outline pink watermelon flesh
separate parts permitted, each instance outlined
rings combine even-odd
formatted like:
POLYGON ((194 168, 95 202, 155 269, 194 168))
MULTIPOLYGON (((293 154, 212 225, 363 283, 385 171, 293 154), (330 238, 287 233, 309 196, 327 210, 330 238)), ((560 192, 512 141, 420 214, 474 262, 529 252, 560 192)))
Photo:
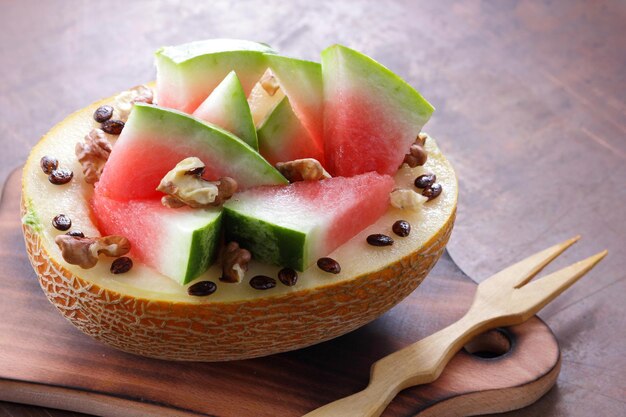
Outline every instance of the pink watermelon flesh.
POLYGON ((348 178, 338 177, 320 181, 297 182, 286 186, 269 186, 254 188, 236 195, 225 204, 225 231, 227 240, 237 241, 241 245, 250 250, 254 258, 263 262, 304 270, 319 258, 327 255, 380 218, 389 207, 389 194, 394 186, 393 177, 372 172, 348 178))
POLYGON ((322 70, 324 82, 324 141, 327 171, 336 176, 350 176, 372 171, 390 175, 396 172, 409 148, 432 113, 434 109, 417 91, 389 70, 370 58, 346 47, 335 45, 322 52, 322 70))
POLYGON ((165 207, 157 200, 142 200, 123 202, 107 198, 96 192, 91 200, 92 212, 95 217, 102 235, 123 235, 131 242, 130 257, 155 269, 159 272, 182 284, 186 284, 207 269, 211 264, 215 256, 220 233, 221 221, 221 211, 216 209, 208 210, 184 208, 174 209, 165 207))
POLYGON ((191 156, 199 157, 206 165, 205 178, 213 180, 226 175, 236 180, 240 189, 269 184, 283 184, 287 182, 282 175, 255 151, 239 139, 225 131, 202 122, 188 115, 176 111, 148 105, 136 104, 122 132, 115 145, 96 188, 98 193, 104 196, 122 201, 138 199, 155 199, 163 196, 156 189, 162 178, 180 161, 191 156))

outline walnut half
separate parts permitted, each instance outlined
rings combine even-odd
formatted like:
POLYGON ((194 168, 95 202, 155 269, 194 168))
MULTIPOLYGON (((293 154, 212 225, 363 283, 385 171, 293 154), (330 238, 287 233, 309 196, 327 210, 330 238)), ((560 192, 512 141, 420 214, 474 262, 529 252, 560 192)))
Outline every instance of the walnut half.
POLYGON ((241 282, 248 268, 248 264, 251 259, 251 253, 247 250, 239 247, 238 242, 230 242, 224 249, 222 255, 222 276, 219 280, 226 282, 238 283, 241 282))
POLYGON ((61 234, 55 237, 55 242, 61 250, 63 258, 68 263, 79 266, 84 269, 88 269, 93 267, 98 263, 98 254, 104 254, 111 257, 119 257, 128 253, 131 246, 127 238, 115 235, 91 238, 89 237, 81 237, 61 234))
POLYGON ((302 181, 315 181, 327 178, 331 178, 330 174, 324 169, 320 162, 312 158, 306 158, 302 159, 299 159, 287 162, 280 162, 276 164, 276 168, 285 178, 291 182, 302 181))
POLYGON ((401 209, 405 209, 415 211, 421 208, 426 201, 428 201, 428 198, 410 189, 394 189, 390 194, 390 203, 393 207, 401 209))
POLYGON ((219 206, 231 197, 237 191, 237 184, 235 180, 229 177, 222 177, 217 181, 211 182, 202 178, 205 168, 205 164, 198 158, 192 156, 181 161, 170 171, 164 176, 156 190, 168 194, 161 199, 163 206, 173 208, 177 208, 185 205, 194 208, 203 208, 219 206))
POLYGON ((403 162, 410 166, 408 167, 414 168, 418 166, 422 166, 427 162, 428 154, 424 147, 425 142, 427 138, 427 135, 423 133, 419 133, 417 137, 415 142, 411 145, 409 149, 409 153, 405 155, 403 162))
POLYGON ((75 147, 75 153, 82 167, 85 181, 89 184, 94 184, 99 180, 103 170, 112 150, 111 145, 106 137, 104 132, 100 129, 92 129, 85 137, 84 143, 78 142, 75 147))
POLYGON ((153 99, 154 97, 152 89, 144 85, 140 85, 134 87, 119 94, 115 97, 114 106, 116 114, 115 117, 120 120, 126 122, 131 111, 135 103, 139 102, 146 103, 153 103, 153 99))

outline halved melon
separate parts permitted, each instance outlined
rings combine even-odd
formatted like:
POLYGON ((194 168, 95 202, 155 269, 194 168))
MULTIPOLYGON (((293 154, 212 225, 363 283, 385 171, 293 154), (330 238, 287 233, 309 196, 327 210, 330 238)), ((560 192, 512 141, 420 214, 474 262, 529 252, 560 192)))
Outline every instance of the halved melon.
POLYGON ((329 254, 341 264, 341 274, 329 274, 313 266, 300 273, 297 284, 291 288, 280 283, 274 288, 263 291, 253 289, 248 282, 254 275, 261 274, 276 277, 279 267, 252 262, 242 284, 228 284, 219 281, 220 271, 215 265, 196 280, 211 280, 217 284, 217 292, 207 297, 192 297, 187 294, 187 289, 140 262, 124 275, 112 275, 109 271, 111 259, 102 257, 97 266, 87 270, 65 263, 53 239, 59 232, 51 226, 51 218, 62 212, 72 218, 74 228, 94 237, 100 233, 90 217, 89 201, 94 188, 84 182, 74 151, 75 142, 96 125, 90 117, 98 106, 113 102, 112 97, 94 104, 71 115, 47 133, 32 151, 23 170, 22 206, 25 217, 23 229, 28 253, 41 285, 48 298, 70 322, 89 335, 122 350, 147 356, 174 360, 219 361, 255 357, 300 348, 339 336, 372 320, 402 300, 418 286, 443 252, 454 222, 457 197, 457 183, 454 171, 431 137, 425 142, 430 158, 424 167, 399 170, 394 179, 397 186, 410 187, 415 177, 427 171, 435 172, 444 192, 436 199, 425 204, 421 211, 412 212, 389 208, 382 218, 329 254), (43 155, 55 156, 62 166, 74 170, 75 176, 69 184, 59 186, 50 184, 38 165, 43 155), (398 219, 410 221, 412 233, 406 238, 396 237, 392 247, 373 247, 366 244, 366 237, 374 232, 392 235, 391 225, 398 219))

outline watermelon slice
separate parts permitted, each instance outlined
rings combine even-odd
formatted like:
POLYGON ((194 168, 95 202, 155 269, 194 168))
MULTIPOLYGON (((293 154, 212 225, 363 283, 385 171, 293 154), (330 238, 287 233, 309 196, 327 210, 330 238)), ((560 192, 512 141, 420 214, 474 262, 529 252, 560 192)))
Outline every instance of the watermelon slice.
POLYGON ((256 150, 258 149, 257 137, 255 127, 245 93, 239 80, 235 72, 231 71, 226 77, 213 91, 199 107, 193 112, 193 116, 205 121, 216 125, 234 134, 256 150))
POLYGON ((340 45, 333 45, 322 52, 322 70, 324 82, 324 141, 326 160, 326 169, 335 176, 350 176, 372 171, 376 171, 382 174, 394 174, 423 126, 429 119, 434 109, 423 97, 408 84, 389 70, 374 60, 356 51, 340 45))
POLYGON ((389 207, 389 194, 394 186, 393 177, 372 173, 347 178, 337 177, 319 181, 296 182, 286 186, 270 186, 254 188, 237 194, 224 205, 226 240, 233 241, 250 250, 254 258, 260 261, 304 270, 319 258, 327 255, 383 215, 389 207))
POLYGON ((319 147, 323 149, 323 93, 322 70, 319 63, 276 55, 268 55, 267 59, 270 69, 276 77, 281 88, 289 99, 294 112, 302 124, 319 147))
POLYGON ((276 53, 273 49, 267 45, 250 41, 227 39, 212 39, 162 48, 156 52, 157 80, 157 92, 156 97, 159 105, 176 109, 189 113, 193 112, 227 75, 232 70, 236 70, 246 95, 267 68, 266 55, 276 53))
POLYGON ((273 166, 278 162, 284 162, 304 158, 315 158, 323 164, 324 160, 323 148, 312 138, 293 111, 288 98, 284 97, 261 124, 258 131, 259 151, 273 166))
POLYGON ((122 202, 107 198, 95 192, 91 203, 92 211, 98 223, 99 229, 103 235, 119 234, 127 237, 131 243, 131 256, 144 263, 166 276, 181 284, 186 284, 208 269, 215 258, 220 232, 222 213, 220 209, 195 209, 185 208, 173 209, 164 207, 159 201, 150 200, 122 202))
POLYGON ((235 179, 241 189, 262 185, 283 184, 287 183, 285 178, 253 149, 230 133, 180 112, 141 103, 136 103, 125 126, 110 155, 97 187, 96 191, 107 197, 122 201, 137 199, 155 199, 163 196, 156 189, 164 175, 183 159, 192 156, 200 158, 206 165, 205 178, 215 180, 223 176, 229 176, 235 179))

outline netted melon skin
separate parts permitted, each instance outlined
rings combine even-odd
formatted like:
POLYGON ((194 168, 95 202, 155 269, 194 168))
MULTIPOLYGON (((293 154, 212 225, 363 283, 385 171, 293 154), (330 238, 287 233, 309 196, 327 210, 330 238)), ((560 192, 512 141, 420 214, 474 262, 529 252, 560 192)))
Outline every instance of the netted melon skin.
POLYGON ((287 295, 236 302, 198 304, 149 300, 118 293, 91 283, 65 269, 43 247, 38 233, 27 225, 23 225, 26 249, 41 286, 49 301, 75 326, 86 334, 117 349, 144 356, 168 360, 213 362, 245 359, 298 349, 342 335, 371 321, 401 301, 417 288, 441 256, 452 231, 455 218, 455 210, 439 232, 420 249, 380 270, 320 288, 292 293, 287 295))

